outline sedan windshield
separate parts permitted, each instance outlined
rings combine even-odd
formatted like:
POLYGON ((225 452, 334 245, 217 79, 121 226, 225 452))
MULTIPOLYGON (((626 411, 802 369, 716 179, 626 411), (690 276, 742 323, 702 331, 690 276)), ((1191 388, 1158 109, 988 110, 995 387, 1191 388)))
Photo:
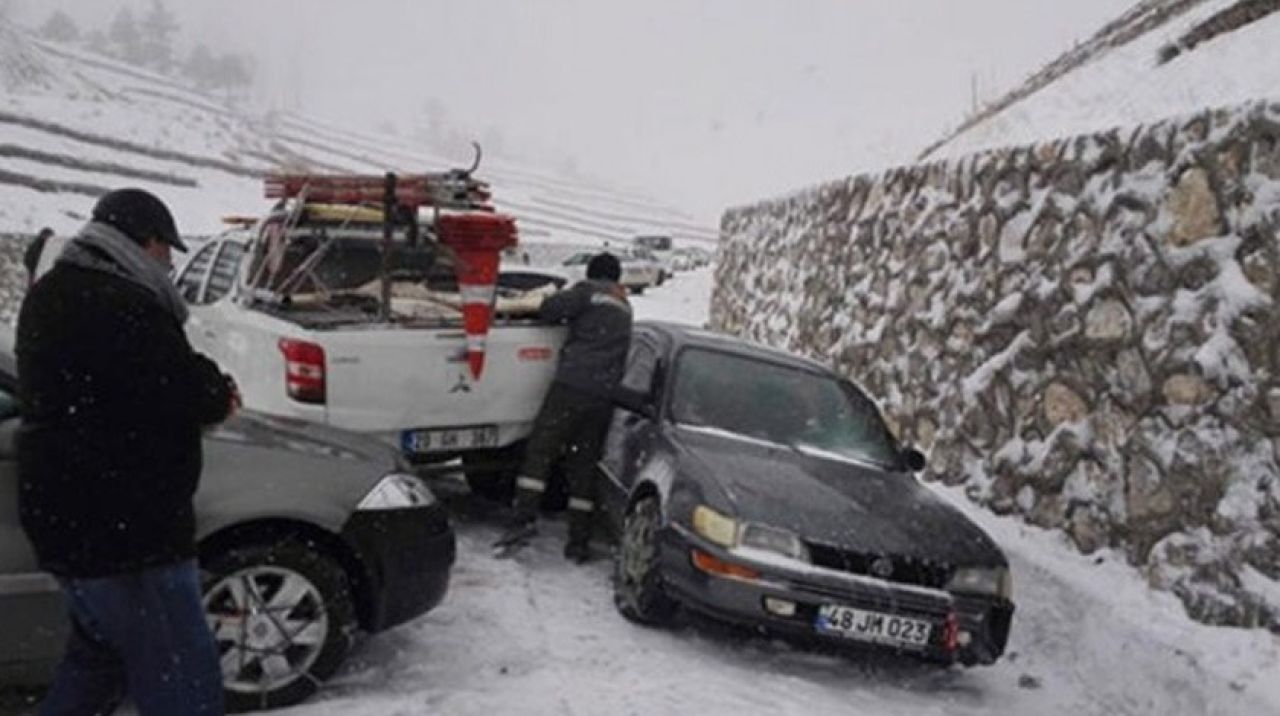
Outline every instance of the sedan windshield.
POLYGON ((680 424, 717 429, 752 438, 895 468, 901 463, 895 443, 872 401, 852 386, 830 377, 770 362, 710 350, 692 349, 683 352, 678 362, 672 407, 673 418, 680 424))

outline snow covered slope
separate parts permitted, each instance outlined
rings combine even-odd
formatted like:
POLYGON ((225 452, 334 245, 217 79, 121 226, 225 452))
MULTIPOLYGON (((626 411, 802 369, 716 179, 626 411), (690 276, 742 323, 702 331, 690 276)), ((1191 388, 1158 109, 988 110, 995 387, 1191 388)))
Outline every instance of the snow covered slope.
POLYGON ((926 151, 924 159, 959 157, 981 149, 1020 145, 1146 123, 1215 107, 1240 104, 1251 100, 1280 98, 1280 11, 1280 4, 1271 0, 1145 0, 1085 44, 1046 67, 996 105, 994 110, 967 124, 941 144, 926 151), (1166 62, 1171 47, 1181 51, 1166 62))
MULTIPOLYGON (((265 207, 260 178, 265 172, 292 169, 372 173, 440 170, 456 164, 400 137, 381 136, 372 130, 349 130, 292 114, 257 113, 190 89, 167 78, 77 50, 36 40, 24 30, 0 23, 0 231, 30 232, 46 224, 66 233, 78 227, 96 195, 126 183, 151 189, 173 205, 183 232, 205 235, 219 230, 219 217, 235 213, 254 213, 265 207)), ((668 233, 680 240, 715 240, 715 228, 697 224, 683 212, 661 202, 584 178, 568 177, 492 157, 485 160, 478 174, 493 183, 497 207, 518 217, 525 239, 586 244, 626 241, 638 233, 668 233)))

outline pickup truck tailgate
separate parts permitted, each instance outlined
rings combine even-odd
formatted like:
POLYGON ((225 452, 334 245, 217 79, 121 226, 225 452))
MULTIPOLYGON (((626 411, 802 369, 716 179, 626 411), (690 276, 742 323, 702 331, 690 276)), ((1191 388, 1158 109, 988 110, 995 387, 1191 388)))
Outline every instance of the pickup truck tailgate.
POLYGON ((327 422, 336 426, 396 439, 404 429, 494 425, 502 432, 501 444, 506 444, 527 433, 553 376, 565 329, 545 326, 494 326, 488 335, 485 368, 479 381, 471 377, 465 354, 465 335, 461 330, 404 328, 397 330, 340 329, 324 332, 322 342, 326 350, 327 422))

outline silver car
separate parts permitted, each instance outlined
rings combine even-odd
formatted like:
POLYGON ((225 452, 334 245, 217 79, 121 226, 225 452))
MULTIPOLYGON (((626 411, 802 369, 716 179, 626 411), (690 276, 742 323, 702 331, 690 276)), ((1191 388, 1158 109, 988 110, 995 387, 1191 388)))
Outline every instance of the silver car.
MULTIPOLYGON (((238 710, 283 706, 308 698, 343 662, 357 629, 376 633, 424 613, 443 600, 455 554, 455 538, 444 507, 390 448, 366 438, 312 424, 242 414, 205 434, 204 472, 195 501, 199 553, 207 615, 221 653, 228 708, 238 710)), ((37 568, 33 552, 19 525, 14 438, 19 421, 13 355, 0 351, 0 685, 38 685, 48 680, 62 653, 69 628, 57 582, 37 568)))

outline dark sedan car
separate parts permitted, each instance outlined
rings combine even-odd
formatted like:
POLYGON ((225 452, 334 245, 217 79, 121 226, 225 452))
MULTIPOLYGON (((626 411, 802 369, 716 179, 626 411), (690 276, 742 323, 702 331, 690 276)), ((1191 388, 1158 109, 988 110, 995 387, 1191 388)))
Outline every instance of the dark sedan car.
MULTIPOLYGON (((406 473, 398 455, 378 441, 317 425, 286 421, 245 413, 206 433, 204 444, 205 469, 195 503, 205 608, 220 650, 228 706, 234 710, 280 706, 306 699, 343 662, 357 628, 372 632, 392 627, 436 607, 445 594, 455 554, 455 538, 444 507, 418 478, 406 473)), ((11 354, 0 352, 0 685, 41 683, 48 679, 65 646, 69 627, 56 581, 39 569, 18 521, 14 433, 19 423, 11 354)))
POLYGON ((1006 647, 1013 610, 1008 562, 998 546, 979 528, 911 475, 925 466, 922 454, 897 445, 872 399, 821 364, 707 332, 660 324, 639 324, 619 400, 627 408, 616 413, 600 468, 607 478, 605 505, 620 536, 615 578, 615 602, 623 615, 639 623, 663 623, 681 606, 770 631, 842 644, 891 649, 931 660, 969 664, 994 662, 1006 647))

